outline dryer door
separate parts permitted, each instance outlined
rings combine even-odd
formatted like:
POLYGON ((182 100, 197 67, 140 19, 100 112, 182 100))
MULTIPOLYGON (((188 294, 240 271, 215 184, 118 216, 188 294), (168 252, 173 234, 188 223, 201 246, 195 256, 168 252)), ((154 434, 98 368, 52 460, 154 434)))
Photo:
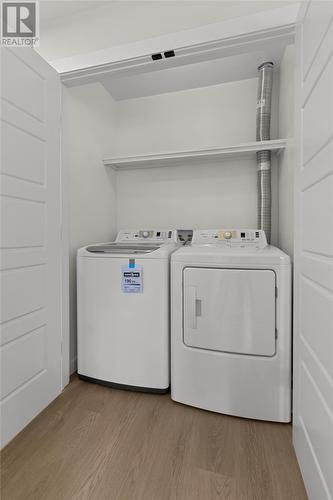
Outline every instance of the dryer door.
POLYGON ((275 273, 270 270, 224 269, 202 268, 185 268, 183 278, 184 310, 184 343, 189 346, 205 349, 234 353, 267 356, 275 355, 276 342, 275 333, 276 324, 275 299, 275 273))

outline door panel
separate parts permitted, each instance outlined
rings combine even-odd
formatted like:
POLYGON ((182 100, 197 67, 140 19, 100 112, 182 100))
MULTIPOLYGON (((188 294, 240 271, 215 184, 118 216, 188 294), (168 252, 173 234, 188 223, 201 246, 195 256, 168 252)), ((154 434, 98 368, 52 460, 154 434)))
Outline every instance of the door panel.
POLYGON ((3 198, 2 205, 2 209, 6 215, 4 218, 2 228, 2 248, 7 248, 38 247, 42 247, 45 236, 45 212, 43 203, 36 203, 36 200, 30 200, 9 197, 3 198))
POLYGON ((45 118, 45 104, 49 107, 50 102, 46 102, 45 98, 48 91, 44 76, 54 78, 57 74, 41 57, 36 57, 37 55, 28 54, 29 49, 17 50, 7 50, 3 49, 1 53, 2 61, 2 67, 6 69, 2 74, 2 96, 9 102, 20 108, 23 112, 35 118, 43 124, 47 124, 45 118))
POLYGON ((328 500, 333 498, 332 463, 333 435, 333 266, 333 2, 312 1, 307 3, 301 12, 297 28, 297 52, 298 56, 296 106, 298 155, 295 172, 295 247, 294 312, 294 399, 293 442, 310 500, 328 500))
POLYGON ((330 59, 326 65, 322 69, 322 73, 318 76, 318 80, 305 100, 303 111, 303 163, 305 167, 309 161, 325 145, 330 137, 331 131, 333 127, 333 98, 332 87, 333 59, 330 59), (314 122, 316 125, 314 128, 314 122))
POLYGON ((31 332, 22 336, 15 342, 10 342, 5 345, 3 349, 3 370, 6 376, 1 378, 1 393, 3 398, 10 394, 22 385, 25 381, 30 379, 46 368, 45 327, 39 327, 31 332), (21 361, 18 365, 17 362, 18 357, 21 361))
POLYGON ((3 123, 2 130, 2 141, 6 144, 6 148, 3 168, 4 172, 27 180, 33 182, 43 185, 45 172, 43 160, 45 152, 44 142, 28 133, 8 123, 3 123), (17 144, 20 144, 20 148, 17 148, 17 144))
POLYGON ((303 25, 302 29, 303 33, 303 53, 302 60, 303 58, 302 71, 302 79, 306 80, 307 75, 318 58, 318 50, 323 40, 323 36, 326 32, 329 29, 333 13, 333 2, 327 2, 323 8, 323 1, 312 1, 308 3, 308 8, 307 13, 302 23, 303 25))
POLYGON ((5 444, 60 393, 62 385, 62 369, 61 346, 62 339, 61 308, 61 238, 60 234, 61 214, 60 173, 60 82, 57 73, 32 49, 20 49, 12 50, 1 48, 2 62, 1 114, 2 136, 1 203, 1 337, 0 345, 1 363, 1 446, 5 444))
POLYGON ((275 310, 275 273, 269 270, 220 269, 201 268, 185 268, 183 280, 184 292, 184 343, 189 346, 226 352, 267 356, 272 356, 275 352, 275 329, 276 325, 275 310))
POLYGON ((302 195, 302 210, 300 222, 303 228, 302 235, 302 239, 301 243, 304 250, 318 254, 327 255, 333 258, 333 229, 331 220, 333 211, 333 174, 328 177, 320 180, 313 185, 304 188, 302 195))
POLYGON ((2 319, 3 323, 20 318, 20 322, 26 319, 22 317, 31 312, 43 308, 46 304, 45 300, 46 294, 45 274, 44 265, 38 265, 34 266, 29 266, 18 269, 14 268, 2 271, 2 286, 5 293, 2 293, 1 299, 2 319))

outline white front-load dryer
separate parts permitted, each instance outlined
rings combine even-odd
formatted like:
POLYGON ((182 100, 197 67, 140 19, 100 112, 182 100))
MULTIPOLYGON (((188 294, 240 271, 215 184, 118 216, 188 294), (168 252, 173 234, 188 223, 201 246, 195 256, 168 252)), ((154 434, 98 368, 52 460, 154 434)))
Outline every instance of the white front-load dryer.
POLYGON ((194 230, 192 244, 175 251, 171 260, 172 297, 171 302, 171 395, 173 400, 208 410, 243 417, 283 422, 289 422, 291 417, 291 270, 289 257, 280 250, 267 244, 264 232, 255 230, 194 230))
POLYGON ((170 254, 180 246, 177 240, 177 231, 166 229, 157 230, 124 230, 119 232, 115 242, 90 245, 79 250, 77 256, 77 310, 78 332, 78 373, 81 379, 114 387, 151 392, 166 392, 170 384, 170 327, 169 323, 170 309, 169 304, 170 254))

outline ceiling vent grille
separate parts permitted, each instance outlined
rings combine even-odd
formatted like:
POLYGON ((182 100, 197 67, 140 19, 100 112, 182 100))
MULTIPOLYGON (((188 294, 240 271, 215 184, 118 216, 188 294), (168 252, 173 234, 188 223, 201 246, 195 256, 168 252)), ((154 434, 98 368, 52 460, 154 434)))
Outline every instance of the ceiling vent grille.
POLYGON ((173 50, 169 50, 162 53, 156 53, 151 55, 151 57, 153 61, 157 61, 163 59, 163 55, 165 59, 166 58, 170 58, 175 56, 175 51, 173 50))

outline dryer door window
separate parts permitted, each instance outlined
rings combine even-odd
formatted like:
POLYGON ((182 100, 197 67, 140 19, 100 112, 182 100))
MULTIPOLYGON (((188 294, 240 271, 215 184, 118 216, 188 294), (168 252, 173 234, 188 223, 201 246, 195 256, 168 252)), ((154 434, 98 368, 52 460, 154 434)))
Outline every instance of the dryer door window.
POLYGON ((271 356, 275 354, 276 343, 275 332, 276 325, 275 296, 275 274, 272 270, 223 269, 201 268, 185 268, 183 276, 184 311, 184 343, 189 346, 205 349, 249 355, 271 356))

